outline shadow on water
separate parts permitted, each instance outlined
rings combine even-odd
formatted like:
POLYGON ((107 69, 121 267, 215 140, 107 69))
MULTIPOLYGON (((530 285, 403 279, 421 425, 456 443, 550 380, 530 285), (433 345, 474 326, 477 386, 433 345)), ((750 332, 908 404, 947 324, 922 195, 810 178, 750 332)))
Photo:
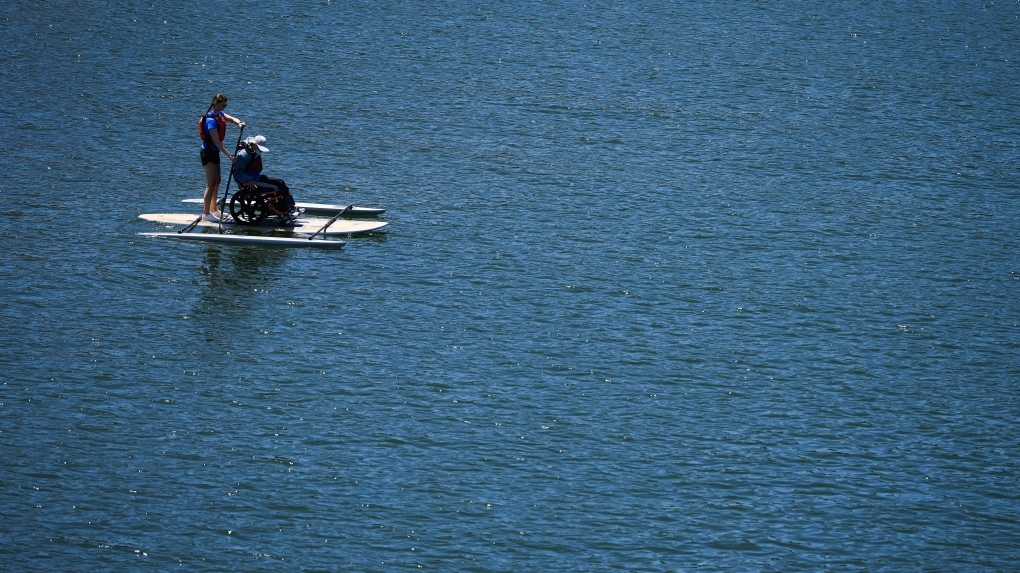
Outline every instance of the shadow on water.
POLYGON ((203 258, 199 274, 205 278, 206 287, 194 312, 203 314, 214 313, 225 319, 248 317, 258 303, 254 299, 279 277, 279 270, 289 256, 289 250, 284 248, 249 247, 208 245, 203 248, 203 258))
POLYGON ((357 235, 353 237, 344 236, 340 239, 347 241, 349 246, 353 240, 357 243, 367 243, 378 244, 385 243, 388 237, 387 232, 388 227, 381 230, 357 235))

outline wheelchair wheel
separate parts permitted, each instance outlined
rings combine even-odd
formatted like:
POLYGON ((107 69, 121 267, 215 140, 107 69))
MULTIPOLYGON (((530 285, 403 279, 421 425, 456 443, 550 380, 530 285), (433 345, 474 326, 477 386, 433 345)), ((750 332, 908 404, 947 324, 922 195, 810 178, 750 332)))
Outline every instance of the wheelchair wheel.
POLYGON ((245 224, 256 224, 265 219, 268 213, 265 202, 258 192, 250 192, 246 190, 241 190, 234 194, 230 203, 230 213, 237 222, 245 224))
POLYGON ((283 206, 282 196, 278 193, 267 193, 263 198, 265 201, 268 214, 282 215, 286 215, 286 210, 282 208, 283 206))

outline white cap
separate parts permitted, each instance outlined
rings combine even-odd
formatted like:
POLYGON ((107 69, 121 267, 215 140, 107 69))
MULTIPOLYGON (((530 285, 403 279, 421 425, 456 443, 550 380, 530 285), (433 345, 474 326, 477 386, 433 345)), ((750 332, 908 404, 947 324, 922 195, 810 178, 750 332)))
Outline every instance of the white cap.
POLYGON ((266 152, 270 151, 269 148, 263 145, 266 141, 265 137, 261 135, 256 135, 258 136, 248 138, 245 140, 245 144, 250 146, 255 145, 260 152, 266 152))

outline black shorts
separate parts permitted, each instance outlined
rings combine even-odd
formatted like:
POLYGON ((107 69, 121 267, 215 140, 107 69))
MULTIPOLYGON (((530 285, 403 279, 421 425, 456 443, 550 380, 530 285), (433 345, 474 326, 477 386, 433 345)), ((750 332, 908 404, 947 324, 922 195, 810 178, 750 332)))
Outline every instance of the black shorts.
POLYGON ((218 149, 215 148, 211 150, 205 149, 201 150, 200 155, 203 167, 204 166, 209 163, 213 163, 220 166, 220 153, 218 149))

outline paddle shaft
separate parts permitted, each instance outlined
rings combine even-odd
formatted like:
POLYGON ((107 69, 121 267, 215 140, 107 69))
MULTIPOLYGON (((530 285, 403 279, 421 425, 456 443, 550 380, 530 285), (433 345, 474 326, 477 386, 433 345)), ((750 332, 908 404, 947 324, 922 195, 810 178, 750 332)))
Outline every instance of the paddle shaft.
POLYGON ((343 215, 350 211, 355 205, 351 204, 338 213, 332 218, 320 229, 308 238, 308 240, 311 240, 324 231, 343 215))

